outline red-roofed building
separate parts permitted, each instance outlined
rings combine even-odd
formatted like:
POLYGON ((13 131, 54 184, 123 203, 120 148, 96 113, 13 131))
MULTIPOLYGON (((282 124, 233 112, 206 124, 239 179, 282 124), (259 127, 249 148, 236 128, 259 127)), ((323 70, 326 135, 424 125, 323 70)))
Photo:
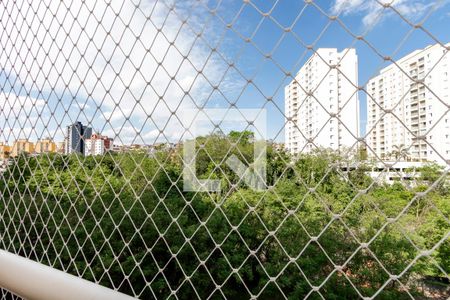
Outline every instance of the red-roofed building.
POLYGON ((91 155, 102 155, 108 151, 112 149, 113 144, 113 140, 107 136, 103 136, 97 133, 96 134, 92 134, 90 138, 85 140, 85 154, 86 156, 91 155))

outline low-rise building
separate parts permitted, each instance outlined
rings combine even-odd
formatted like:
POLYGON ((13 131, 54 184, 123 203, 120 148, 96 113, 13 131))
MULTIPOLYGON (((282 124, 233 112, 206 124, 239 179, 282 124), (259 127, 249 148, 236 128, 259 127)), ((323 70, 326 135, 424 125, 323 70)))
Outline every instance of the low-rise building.
POLYGON ((60 154, 64 154, 65 152, 65 142, 57 142, 56 145, 56 152, 60 154))
POLYGON ((13 145, 11 153, 11 156, 14 157, 18 156, 21 153, 27 153, 31 154, 35 152, 34 144, 25 139, 18 139, 13 145))
POLYGON ((11 147, 3 143, 0 143, 0 160, 4 161, 5 160, 9 158, 11 151, 11 147))
POLYGON ((112 139, 106 136, 103 136, 99 134, 93 134, 90 138, 85 140, 85 154, 86 156, 91 155, 102 155, 106 153, 108 151, 112 150, 113 144, 113 143, 112 139))
POLYGON ((412 184, 416 179, 420 177, 420 169, 427 165, 426 163, 422 162, 391 161, 384 161, 382 162, 378 162, 373 165, 369 168, 368 175, 375 181, 379 183, 383 183, 392 184, 396 182, 400 182, 412 184))
POLYGON ((115 152, 121 152, 122 150, 122 146, 115 144, 114 144, 112 148, 112 151, 115 152))
POLYGON ((41 140, 37 141, 36 145, 35 146, 35 151, 37 154, 48 153, 53 153, 57 151, 57 148, 56 143, 52 142, 54 141, 49 138, 48 138, 41 140))

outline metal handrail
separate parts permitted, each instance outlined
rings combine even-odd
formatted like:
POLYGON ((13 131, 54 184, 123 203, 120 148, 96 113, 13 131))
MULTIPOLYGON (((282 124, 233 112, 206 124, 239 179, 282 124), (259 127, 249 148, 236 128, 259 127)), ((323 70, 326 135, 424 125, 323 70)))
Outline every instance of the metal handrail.
POLYGON ((66 273, 12 253, 0 249, 0 287, 26 299, 61 300, 59 299, 74 300, 82 299, 89 300, 99 299, 118 300, 135 299, 119 292, 66 273))

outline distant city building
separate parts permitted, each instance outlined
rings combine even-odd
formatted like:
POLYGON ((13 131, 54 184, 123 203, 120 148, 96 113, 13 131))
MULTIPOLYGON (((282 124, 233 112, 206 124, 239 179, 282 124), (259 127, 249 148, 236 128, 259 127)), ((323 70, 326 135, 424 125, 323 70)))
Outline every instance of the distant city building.
POLYGON ((327 148, 335 150, 342 150, 354 146, 359 133, 359 109, 357 88, 358 84, 358 61, 355 49, 345 49, 340 52, 334 48, 320 48, 310 57, 297 74, 295 78, 285 89, 285 112, 287 120, 285 128, 285 146, 290 153, 309 152, 319 147, 327 148))
POLYGON ((121 145, 113 144, 112 149, 111 147, 111 151, 119 153, 122 153, 130 150, 129 147, 130 146, 125 145, 121 145))
POLYGON ((269 144, 274 150, 278 151, 282 151, 286 149, 286 147, 284 143, 280 143, 275 141, 271 139, 270 139, 266 141, 268 146, 269 144))
POLYGON ((52 153, 56 152, 57 148, 56 144, 51 139, 47 138, 47 139, 40 140, 36 142, 35 148, 35 152, 38 154, 43 153, 52 153))
POLYGON ((99 134, 93 134, 90 138, 85 140, 85 151, 84 153, 86 156, 91 155, 102 155, 108 151, 113 149, 113 143, 112 139, 107 137, 108 136, 103 136, 99 134))
POLYGON ((85 140, 91 138, 92 132, 92 128, 84 126, 81 122, 77 122, 69 126, 67 126, 65 142, 65 154, 77 153, 84 154, 85 152, 85 140))
POLYGON ((129 146, 129 149, 132 150, 140 150, 143 146, 144 145, 137 144, 133 144, 129 146))
POLYGON ((66 153, 65 152, 65 142, 57 142, 56 145, 56 152, 62 154, 66 153))
POLYGON ((166 151, 174 149, 181 147, 181 143, 176 144, 174 143, 155 143, 153 144, 143 144, 121 145, 113 145, 111 151, 116 152, 133 152, 142 153, 146 154, 151 155, 159 151, 166 151))
MULTIPOLYGON (((400 160, 433 161, 443 164, 450 161, 450 114, 447 109, 450 102, 450 55, 445 48, 437 44, 413 52, 381 70, 379 74, 368 82, 366 89, 368 93, 367 110, 367 140, 369 156, 377 156, 384 159, 393 158, 400 160)), ((445 46, 450 47, 450 43, 445 46)))
POLYGON ((121 145, 113 144, 112 149, 113 152, 120 152, 122 151, 122 147, 121 145))
POLYGON ((414 186, 416 185, 415 181, 420 177, 420 169, 426 166, 427 164, 423 162, 397 162, 381 161, 383 162, 378 162, 372 166, 368 166, 368 170, 367 174, 375 181, 379 183, 383 183, 392 184, 400 182, 405 183, 410 186, 414 186))
POLYGON ((2 160, 8 159, 11 153, 11 147, 3 143, 0 143, 0 160, 4 161, 2 160))
POLYGON ((11 151, 11 155, 12 157, 16 157, 21 153, 27 153, 31 154, 34 153, 35 149, 34 148, 34 144, 25 139, 19 139, 14 143, 11 151))

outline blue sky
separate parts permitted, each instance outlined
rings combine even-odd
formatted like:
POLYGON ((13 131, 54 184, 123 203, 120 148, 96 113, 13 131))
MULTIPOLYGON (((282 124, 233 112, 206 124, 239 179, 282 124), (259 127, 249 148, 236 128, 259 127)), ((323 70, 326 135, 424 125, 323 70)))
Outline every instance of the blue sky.
MULTIPOLYGON (((322 47, 329 47, 341 49, 348 47, 356 48, 359 61, 359 85, 363 85, 382 68, 387 65, 364 41, 355 41, 351 35, 337 22, 330 22, 316 6, 320 7, 324 13, 334 13, 333 8, 336 2, 332 1, 313 1, 317 6, 311 5, 306 6, 302 1, 279 1, 275 8, 271 7, 272 1, 257 1, 253 4, 263 11, 272 10, 271 16, 283 26, 292 28, 294 34, 287 33, 274 52, 272 58, 282 67, 295 74, 312 52, 305 49, 298 39, 300 37, 305 45, 315 44, 315 49, 322 47), (317 40, 318 35, 322 36, 317 40)), ((445 44, 450 41, 450 12, 449 7, 444 1, 440 3, 431 1, 401 1, 404 6, 399 9, 407 19, 414 23, 420 22, 426 19, 423 26, 433 37, 420 30, 413 29, 395 13, 391 9, 379 12, 380 16, 377 21, 370 20, 374 8, 366 7, 351 7, 351 4, 362 1, 348 1, 349 10, 341 12, 340 19, 351 32, 356 35, 364 35, 366 41, 374 47, 382 56, 390 56, 397 59, 415 50, 436 43, 435 39, 445 44)), ((283 87, 293 78, 286 78, 278 68, 269 60, 264 60, 260 54, 249 54, 249 65, 263 65, 254 81, 266 95, 274 96, 274 101, 280 108, 284 108, 284 92, 283 87)), ((283 32, 273 21, 266 19, 253 40, 255 44, 266 52, 272 51, 283 32)), ((282 114, 271 104, 267 106, 270 125, 268 135, 274 137, 279 141, 283 140, 282 128, 284 124, 282 114)), ((242 106, 249 107, 260 107, 266 99, 256 92, 247 97, 248 101, 242 106)), ((254 13, 254 6, 248 5, 245 21, 255 25, 261 18, 260 13, 254 13)), ((361 130, 364 134, 366 115, 366 100, 365 93, 360 93, 361 121, 361 130)))
MULTIPOLYGON (((307 6, 304 1, 282 0, 255 0, 243 1, 226 0, 199 3, 195 1, 177 1, 174 9, 170 11, 171 1, 142 1, 138 9, 130 2, 113 1, 109 7, 101 2, 66 5, 49 4, 49 8, 36 2, 31 5, 38 17, 17 14, 19 5, 0 4, 0 13, 9 12, 12 16, 0 20, 0 41, 2 46, 0 80, 2 107, 0 114, 0 141, 13 142, 15 138, 23 137, 34 140, 47 136, 62 141, 65 126, 77 119, 114 138, 117 143, 148 143, 180 140, 185 132, 183 111, 204 105, 209 108, 229 108, 233 103, 239 108, 263 108, 267 109, 268 129, 267 136, 278 141, 284 141, 284 87, 293 79, 284 72, 295 74, 312 52, 304 46, 343 48, 355 46, 359 59, 359 85, 363 85, 386 64, 365 42, 369 43, 382 55, 397 59, 414 50, 438 42, 445 43, 450 42, 450 10, 447 0, 396 0, 393 5, 402 15, 413 23, 421 22, 428 33, 411 27, 391 9, 382 10, 376 1, 350 0, 315 0, 307 6), (330 21, 325 14, 338 15, 345 28, 337 21, 330 21), (354 40, 347 30, 364 37, 365 41, 354 40)), ((365 123, 365 94, 360 93, 362 129, 365 123)))

